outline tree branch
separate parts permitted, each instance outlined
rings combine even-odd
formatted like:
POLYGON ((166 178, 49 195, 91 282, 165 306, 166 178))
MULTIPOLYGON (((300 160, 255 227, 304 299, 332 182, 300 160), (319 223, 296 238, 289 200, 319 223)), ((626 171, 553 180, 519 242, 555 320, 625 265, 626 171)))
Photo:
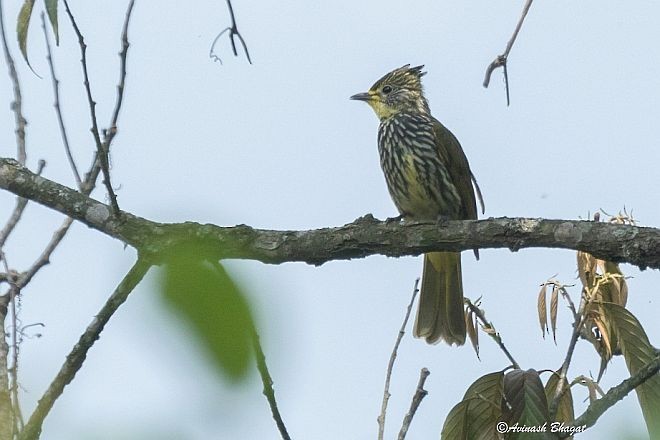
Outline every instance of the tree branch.
MULTIPOLYGON (((622 381, 619 385, 610 388, 604 396, 590 404, 583 414, 576 418, 570 425, 574 427, 580 427, 586 424, 586 428, 593 426, 602 414, 608 409, 622 399, 633 390, 660 371, 660 356, 656 356, 654 360, 650 362, 631 377, 622 381)), ((567 437, 571 435, 568 431, 563 437, 567 437)))
POLYGON ((226 227, 191 222, 181 223, 158 223, 124 212, 118 217, 112 216, 110 207, 72 189, 37 175, 12 159, 0 157, 0 188, 34 201, 71 217, 98 231, 122 241, 157 260, 159 254, 186 241, 198 241, 204 244, 210 258, 228 258, 257 260, 266 263, 302 262, 319 265, 329 261, 359 258, 378 254, 395 257, 420 254, 435 251, 460 251, 478 248, 507 248, 515 252, 521 248, 542 247, 581 250, 605 260, 630 263, 643 268, 660 268, 660 229, 586 221, 554 220, 522 218, 495 218, 480 220, 413 223, 382 222, 368 215, 344 226, 303 231, 277 231, 251 228, 245 225, 226 227))
POLYGON ((62 394, 64 387, 70 383, 83 364, 89 350, 99 337, 103 329, 120 305, 124 303, 129 295, 143 278, 152 264, 146 260, 140 257, 123 279, 87 328, 69 354, 59 372, 38 403, 36 408, 25 427, 19 436, 19 440, 30 440, 37 439, 40 435, 43 422, 57 399, 62 394))

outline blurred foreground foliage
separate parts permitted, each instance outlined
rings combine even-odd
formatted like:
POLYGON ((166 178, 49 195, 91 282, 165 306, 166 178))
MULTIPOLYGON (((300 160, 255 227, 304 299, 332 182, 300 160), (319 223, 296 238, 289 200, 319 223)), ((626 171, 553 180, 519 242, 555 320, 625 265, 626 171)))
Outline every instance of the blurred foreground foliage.
POLYGON ((220 263, 205 259, 204 245, 192 243, 178 248, 166 256, 160 280, 160 294, 165 304, 184 324, 198 343, 209 356, 220 374, 232 381, 245 379, 251 359, 252 337, 255 326, 249 305, 242 291, 227 273, 220 263))

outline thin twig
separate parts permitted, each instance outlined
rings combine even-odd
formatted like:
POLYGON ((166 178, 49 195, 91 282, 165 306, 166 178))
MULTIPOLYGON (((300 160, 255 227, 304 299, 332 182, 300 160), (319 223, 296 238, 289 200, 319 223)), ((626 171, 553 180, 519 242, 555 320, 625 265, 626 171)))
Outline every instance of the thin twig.
MULTIPOLYGON (((5 59, 8 66, 10 80, 13 86, 14 99, 10 106, 15 116, 15 128, 17 151, 17 159, 20 164, 25 166, 27 158, 26 152, 25 129, 27 122, 23 116, 22 107, 22 96, 20 84, 13 57, 9 49, 4 24, 4 16, 2 2, 0 0, 0 31, 5 59)), ((0 249, 1 251, 7 239, 17 224, 27 204, 27 200, 17 196, 15 207, 7 223, 0 232, 0 249)))
POLYGON ((120 111, 122 107, 125 87, 125 81, 127 73, 127 58, 128 50, 130 45, 128 37, 128 29, 134 6, 136 0, 131 0, 128 5, 125 15, 121 38, 122 49, 119 53, 120 61, 120 79, 117 86, 117 97, 109 128, 106 132, 104 138, 104 149, 108 152, 111 143, 117 133, 117 124, 120 111))
POLYGON ((118 216, 120 211, 117 201, 117 198, 110 179, 109 162, 109 151, 104 144, 101 139, 99 131, 96 113, 96 103, 93 98, 88 73, 86 51, 87 47, 82 34, 70 10, 67 0, 64 0, 65 9, 75 32, 78 38, 81 54, 81 61, 84 79, 84 84, 88 102, 92 124, 91 130, 97 149, 99 159, 100 157, 101 170, 104 176, 103 182, 107 190, 113 214, 118 216))
POLYGON ((24 429, 19 436, 19 440, 34 440, 39 437, 44 420, 63 391, 65 386, 69 384, 83 365, 88 352, 100 335, 105 326, 116 311, 126 300, 129 295, 141 281, 151 266, 150 262, 140 256, 137 261, 125 276, 87 328, 69 354, 60 370, 38 403, 36 408, 30 417, 24 429))
MULTIPOLYGON (((70 217, 66 217, 60 227, 53 233, 53 236, 40 255, 34 262, 27 271, 21 274, 16 284, 22 289, 26 286, 41 268, 49 264, 51 255, 65 236, 73 223, 74 219, 70 217)), ((97 179, 100 172, 100 165, 97 154, 94 158, 90 170, 86 175, 82 183, 80 192, 88 197, 94 188, 97 179)))
POLYGON ((252 339, 256 360, 257 368, 261 377, 263 386, 263 393, 267 400, 271 410, 272 416, 276 423, 278 429, 283 440, 291 440, 291 438, 287 431, 278 407, 273 386, 273 381, 271 377, 267 366, 265 357, 260 342, 259 335, 254 327, 252 330, 252 339))
POLYGON ((415 281, 411 299, 407 307, 404 319, 398 334, 388 363, 380 415, 378 416, 377 420, 379 428, 378 433, 378 440, 383 440, 384 436, 386 413, 389 399, 391 395, 389 391, 392 372, 399 346, 405 333, 405 329, 411 313, 414 301, 418 292, 419 277, 415 281))
MULTIPOLYGON (((0 251, 2 250, 8 238, 11 234, 17 225, 20 220, 29 200, 21 197, 16 197, 16 204, 13 211, 4 227, 0 232, 0 251)), ((39 160, 38 166, 36 174, 39 175, 41 174, 45 166, 45 161, 39 160)))
POLYGON ((238 30, 231 0, 226 0, 227 5, 229 12, 231 21, 231 25, 219 33, 215 38, 211 46, 209 53, 209 57, 222 65, 222 61, 220 57, 216 55, 214 49, 217 42, 225 33, 228 33, 230 42, 234 56, 238 56, 236 44, 234 37, 237 37, 241 43, 247 59, 250 64, 252 63, 247 46, 239 30, 238 30))
MULTIPOLYGON (((603 397, 591 403, 587 408, 584 413, 571 422, 569 426, 578 427, 584 426, 587 428, 593 426, 600 417, 611 407, 636 388, 652 377, 660 371, 660 356, 656 356, 656 358, 640 369, 634 375, 608 390, 603 397)), ((561 437, 567 437, 571 435, 567 430, 561 437)))
POLYGON ((8 298, 7 310, 3 310, 3 318, 0 325, 3 325, 4 338, 7 332, 4 328, 7 312, 10 314, 11 344, 3 356, 4 362, 2 369, 7 371, 7 377, 9 378, 7 392, 9 396, 9 400, 11 424, 11 429, 14 436, 23 428, 24 423, 18 396, 18 348, 19 344, 18 337, 18 323, 16 302, 20 292, 16 285, 16 275, 15 271, 10 270, 8 261, 4 252, 0 251, 0 259, 6 272, 9 276, 8 280, 10 287, 7 293, 4 297, 8 298), (11 349, 11 368, 7 359, 11 349))
POLYGON ((512 48, 521 29, 522 25, 531 6, 533 0, 526 0, 523 10, 512 36, 506 46, 505 51, 494 59, 487 68, 483 84, 486 89, 489 85, 491 77, 494 70, 500 67, 504 67, 504 74, 507 102, 507 106, 510 106, 509 85, 507 67, 508 56, 512 48))
POLYGON ((58 120, 61 135, 66 155, 70 166, 75 178, 77 186, 80 190, 82 184, 82 180, 78 171, 76 164, 72 155, 60 105, 60 92, 59 81, 56 76, 50 43, 45 23, 45 15, 42 11, 41 16, 42 27, 46 44, 47 52, 47 59, 50 70, 53 90, 54 94, 54 106, 58 120))
POLYGON ((26 165, 27 156, 26 153, 26 141, 25 139, 27 122, 23 115, 22 108, 22 96, 20 84, 14 61, 8 46, 4 23, 4 16, 1 0, 0 2, 0 29, 5 59, 7 63, 9 71, 9 75, 13 86, 14 100, 11 104, 11 108, 15 115, 15 120, 16 130, 15 130, 17 145, 17 159, 22 165, 26 165))
POLYGON ((19 350, 18 327, 17 302, 20 297, 20 291, 14 284, 9 290, 11 313, 11 321, 10 325, 12 330, 11 346, 12 362, 12 366, 9 371, 11 380, 11 385, 10 390, 12 403, 14 432, 18 432, 24 428, 24 421, 22 413, 18 394, 19 390, 18 377, 18 368, 19 350))
POLYGON ((505 355, 510 361, 514 368, 519 369, 519 364, 515 360, 504 344, 502 339, 500 335, 496 330, 494 326, 491 322, 487 320, 484 313, 480 308, 473 304, 470 300, 466 298, 465 301, 468 307, 480 321, 483 331, 489 335, 496 343, 500 348, 505 355))
POLYGON ((405 416, 398 436, 398 440, 404 440, 413 418, 419 406, 428 393, 428 391, 423 388, 426 380, 430 373, 427 368, 422 368, 420 372, 420 378, 408 412, 405 416))
POLYGON ((403 423, 399 432, 399 440, 404 440, 405 438, 413 418, 424 398, 429 392, 424 389, 424 383, 426 382, 426 378, 431 374, 428 369, 424 368, 419 372, 419 382, 417 382, 417 388, 413 397, 412 402, 410 402, 410 408, 403 419, 403 423))
POLYGON ((10 294, 0 295, 0 438, 5 439, 11 439, 13 436, 13 414, 11 398, 9 387, 8 362, 9 347, 6 336, 5 321, 8 311, 8 306, 10 298, 10 294))
POLYGON ((67 217, 62 224, 54 233, 51 239, 37 259, 33 263, 28 270, 21 274, 17 282, 18 286, 22 288, 26 286, 41 268, 50 263, 50 257, 64 237, 73 223, 74 219, 67 217))
MULTIPOLYGON (((106 149, 108 149, 116 132, 116 128, 120 112, 123 102, 123 94, 125 86, 128 46, 129 47, 127 34, 128 30, 128 24, 133 10, 134 0, 131 0, 128 6, 122 33, 122 48, 120 52, 120 80, 117 87, 118 91, 112 118, 110 132, 105 139, 106 149)), ((19 287, 24 287, 34 276, 43 267, 48 264, 52 253, 62 240, 73 223, 73 219, 69 217, 64 220, 62 224, 54 233, 49 243, 39 257, 26 272, 22 274, 18 281, 19 287)), ((97 150, 90 169, 85 175, 84 179, 81 183, 80 188, 81 193, 88 196, 94 188, 99 174, 101 171, 101 164, 99 152, 97 150)))
POLYGON ((570 340, 565 359, 563 363, 559 374, 560 376, 554 394, 553 398, 550 403, 549 408, 550 419, 554 420, 559 404, 561 398, 566 390, 565 384, 568 370, 571 362, 575 347, 580 335, 580 331, 584 323, 584 314, 587 302, 586 296, 582 295, 581 301, 577 315, 575 316, 573 332, 570 340))

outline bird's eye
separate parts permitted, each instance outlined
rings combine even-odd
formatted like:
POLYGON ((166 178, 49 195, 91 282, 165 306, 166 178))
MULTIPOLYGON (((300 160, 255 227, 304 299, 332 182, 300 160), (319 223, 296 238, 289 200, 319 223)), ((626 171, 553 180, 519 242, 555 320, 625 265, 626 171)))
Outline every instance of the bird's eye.
POLYGON ((382 88, 382 92, 385 94, 389 94, 392 90, 392 87, 388 85, 386 85, 382 88))

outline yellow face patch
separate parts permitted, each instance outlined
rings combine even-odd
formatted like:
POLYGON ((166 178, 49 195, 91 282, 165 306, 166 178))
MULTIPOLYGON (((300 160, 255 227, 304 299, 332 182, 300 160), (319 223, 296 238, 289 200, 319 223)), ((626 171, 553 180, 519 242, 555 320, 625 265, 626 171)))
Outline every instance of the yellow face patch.
POLYGON ((395 113, 395 109, 387 105, 382 101, 380 95, 376 92, 371 89, 368 93, 371 95, 371 99, 367 102, 372 108, 376 114, 379 119, 385 119, 391 116, 395 113))

